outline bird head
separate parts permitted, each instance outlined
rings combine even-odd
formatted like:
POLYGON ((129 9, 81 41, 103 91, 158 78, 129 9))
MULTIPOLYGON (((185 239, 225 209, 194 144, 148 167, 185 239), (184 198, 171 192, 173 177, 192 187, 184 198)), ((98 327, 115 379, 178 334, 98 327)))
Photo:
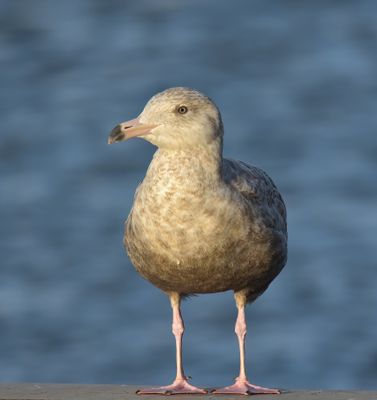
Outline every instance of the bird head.
POLYGON ((223 127, 220 113, 217 107, 212 100, 198 91, 187 88, 178 87, 169 89, 155 95, 149 100, 141 114, 136 118, 119 124, 112 130, 108 140, 109 144, 114 142, 123 141, 133 137, 140 137, 152 143, 160 148, 177 149, 199 146, 205 146, 215 141, 222 143, 223 127))

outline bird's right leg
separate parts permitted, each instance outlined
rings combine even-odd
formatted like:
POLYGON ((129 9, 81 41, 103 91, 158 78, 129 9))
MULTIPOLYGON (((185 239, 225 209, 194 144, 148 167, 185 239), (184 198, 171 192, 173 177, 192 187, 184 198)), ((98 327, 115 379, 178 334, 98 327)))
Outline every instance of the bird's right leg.
POLYGON ((182 358, 182 339, 184 331, 184 325, 180 310, 180 301, 181 299, 179 293, 173 292, 169 294, 170 300, 173 312, 173 317, 172 330, 175 337, 176 345, 176 364, 177 366, 176 377, 173 383, 169 385, 160 387, 142 389, 135 392, 138 394, 162 394, 166 395, 175 394, 205 394, 207 391, 189 384, 188 379, 184 374, 182 358))

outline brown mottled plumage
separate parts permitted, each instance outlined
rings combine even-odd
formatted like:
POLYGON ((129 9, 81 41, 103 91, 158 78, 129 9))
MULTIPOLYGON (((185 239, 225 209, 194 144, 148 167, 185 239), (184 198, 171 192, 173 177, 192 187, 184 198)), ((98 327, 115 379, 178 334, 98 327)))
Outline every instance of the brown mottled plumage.
MULTIPOLYGON (((183 88, 173 88, 158 94, 149 101, 138 119, 122 124, 113 130, 110 142, 126 139, 130 136, 141 136, 159 147, 153 158, 146 175, 136 192, 133 206, 126 223, 124 242, 131 261, 141 275, 170 296, 173 308, 180 298, 191 294, 208 293, 234 290, 238 307, 243 309, 247 301, 252 301, 264 291, 285 265, 287 254, 287 237, 286 214, 284 203, 273 181, 261 169, 239 162, 222 158, 222 146, 223 128, 220 114, 216 106, 209 98, 194 90, 183 88)), ((178 365, 177 378, 173 385, 163 388, 177 393, 192 392, 194 387, 188 388, 182 367, 178 365)), ((246 383, 250 386, 244 390, 251 392, 260 389, 271 390, 246 383)), ((141 393, 161 393, 161 387, 154 390, 145 390, 141 393)), ((234 385, 225 389, 227 393, 235 393, 234 385)))

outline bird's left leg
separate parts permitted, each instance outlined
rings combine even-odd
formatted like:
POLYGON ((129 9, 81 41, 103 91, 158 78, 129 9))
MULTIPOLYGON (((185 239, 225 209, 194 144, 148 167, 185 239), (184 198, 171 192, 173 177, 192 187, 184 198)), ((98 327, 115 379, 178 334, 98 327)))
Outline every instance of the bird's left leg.
POLYGON ((214 390, 212 393, 219 394, 241 394, 245 395, 254 394, 280 394, 280 391, 276 389, 271 389, 251 384, 247 378, 245 364, 245 338, 247 330, 246 328, 245 309, 247 298, 245 294, 241 291, 235 293, 235 299, 238 310, 238 314, 235 327, 235 332, 238 339, 240 355, 240 372, 236 380, 235 384, 219 389, 214 390))
POLYGON ((176 342, 176 367, 177 365, 176 377, 172 384, 165 386, 155 388, 143 389, 137 391, 137 394, 163 394, 167 395, 174 394, 204 394, 208 391, 194 386, 189 383, 187 378, 184 373, 182 358, 182 338, 184 331, 184 325, 180 310, 180 295, 175 292, 169 293, 169 295, 173 313, 173 318, 172 329, 176 342))

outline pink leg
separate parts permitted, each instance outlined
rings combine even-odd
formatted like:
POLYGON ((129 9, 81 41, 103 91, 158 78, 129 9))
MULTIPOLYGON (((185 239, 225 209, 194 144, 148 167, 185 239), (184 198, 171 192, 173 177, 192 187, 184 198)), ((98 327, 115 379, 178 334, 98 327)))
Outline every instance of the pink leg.
POLYGON ((173 311, 173 320, 172 329, 176 342, 176 358, 177 370, 176 377, 173 383, 169 385, 153 388, 149 388, 138 390, 136 394, 158 394, 162 395, 181 394, 204 394, 208 391, 194 386, 188 383, 188 379, 184 374, 182 358, 182 338, 184 331, 184 325, 180 311, 180 295, 177 293, 170 293, 170 299, 173 311))
POLYGON ((280 394, 280 391, 276 389, 270 389, 251 384, 247 379, 245 365, 245 338, 247 330, 246 327, 245 312, 246 296, 240 292, 234 294, 238 310, 238 314, 235 328, 235 332, 238 339, 240 355, 240 372, 236 380, 235 384, 219 389, 214 390, 212 393, 219 394, 239 394, 243 395, 258 394, 280 394))

